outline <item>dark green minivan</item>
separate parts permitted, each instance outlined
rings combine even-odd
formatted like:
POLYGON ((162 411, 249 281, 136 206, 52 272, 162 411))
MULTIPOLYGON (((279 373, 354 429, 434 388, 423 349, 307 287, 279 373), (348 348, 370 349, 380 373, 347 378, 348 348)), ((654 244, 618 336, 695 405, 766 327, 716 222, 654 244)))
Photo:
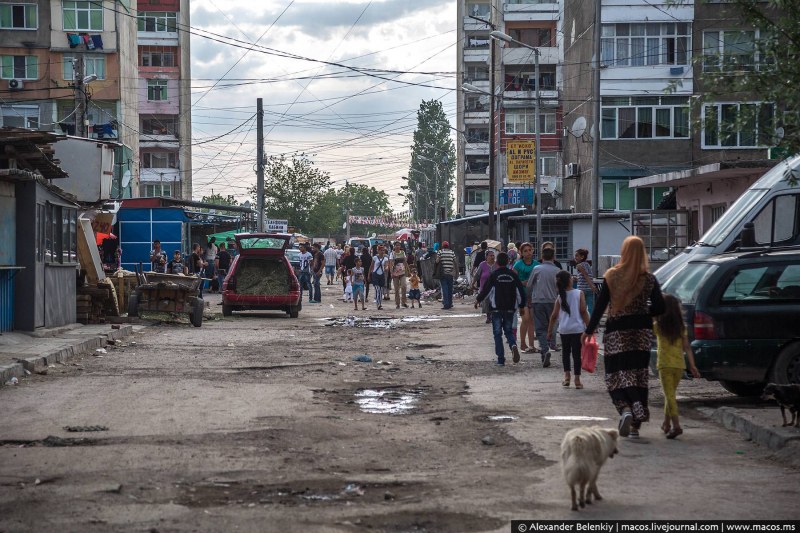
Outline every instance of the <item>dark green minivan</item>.
POLYGON ((766 382, 773 382, 781 384, 800 383, 800 247, 787 249, 767 249, 701 257, 688 263, 662 285, 662 291, 678 297, 682 302, 689 336, 698 369, 704 378, 719 381, 729 391, 739 395, 758 395, 766 382))

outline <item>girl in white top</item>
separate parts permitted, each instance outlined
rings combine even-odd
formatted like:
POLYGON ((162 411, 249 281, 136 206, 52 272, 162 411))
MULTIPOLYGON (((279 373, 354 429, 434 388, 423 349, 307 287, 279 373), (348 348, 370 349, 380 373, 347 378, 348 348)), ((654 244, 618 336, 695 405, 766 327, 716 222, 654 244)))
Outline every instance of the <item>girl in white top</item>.
POLYGON ((559 293, 559 297, 555 303, 553 312, 550 318, 547 335, 551 343, 554 341, 553 328, 558 321, 558 331, 561 337, 562 345, 562 360, 564 371, 564 380, 562 385, 569 388, 571 376, 571 361, 575 365, 575 389, 583 389, 580 379, 581 369, 581 336, 589 322, 589 316, 583 291, 573 289, 572 277, 568 272, 563 270, 556 274, 556 283, 559 293))

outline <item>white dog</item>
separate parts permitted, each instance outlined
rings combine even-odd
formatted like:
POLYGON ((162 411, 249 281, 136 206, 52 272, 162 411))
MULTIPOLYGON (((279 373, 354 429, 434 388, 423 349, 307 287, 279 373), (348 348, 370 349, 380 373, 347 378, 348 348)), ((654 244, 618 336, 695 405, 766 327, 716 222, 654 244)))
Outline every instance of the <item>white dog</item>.
POLYGON ((561 445, 562 469, 567 483, 571 490, 572 504, 572 510, 578 510, 578 502, 582 508, 587 504, 591 504, 592 493, 597 501, 602 499, 596 485, 598 476, 601 468, 608 458, 612 457, 618 452, 617 448, 618 430, 595 427, 588 427, 576 428, 567 432, 561 445), (579 486, 579 498, 576 502, 576 486, 579 486))

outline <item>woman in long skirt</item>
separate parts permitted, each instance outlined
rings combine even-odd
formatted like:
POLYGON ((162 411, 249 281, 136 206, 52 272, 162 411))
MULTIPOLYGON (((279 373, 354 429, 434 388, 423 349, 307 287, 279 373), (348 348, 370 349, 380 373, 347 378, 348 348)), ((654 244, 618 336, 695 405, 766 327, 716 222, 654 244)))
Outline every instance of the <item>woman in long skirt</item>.
POLYGON ((619 427, 620 435, 638 439, 640 425, 649 420, 648 395, 649 362, 653 336, 652 317, 663 313, 665 307, 659 284, 653 275, 649 273, 647 256, 643 241, 639 237, 630 236, 622 243, 621 262, 606 272, 603 285, 582 340, 595 332, 600 321, 607 308, 609 312, 603 337, 604 353, 605 381, 613 403, 620 415, 619 427))

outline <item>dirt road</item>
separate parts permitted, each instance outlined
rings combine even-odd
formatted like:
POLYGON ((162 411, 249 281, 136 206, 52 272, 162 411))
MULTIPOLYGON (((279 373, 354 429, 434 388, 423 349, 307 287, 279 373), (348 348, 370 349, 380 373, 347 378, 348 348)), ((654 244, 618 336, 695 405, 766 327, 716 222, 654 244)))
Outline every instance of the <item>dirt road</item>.
MULTIPOLYGON (((578 513, 569 510, 569 496, 558 465, 559 444, 567 428, 596 423, 612 427, 617 423, 600 375, 584 376, 585 390, 563 389, 559 356, 552 368, 543 369, 536 355, 524 357, 520 365, 494 366, 490 329, 469 305, 459 303, 449 312, 431 304, 420 311, 386 306, 379 321, 348 323, 349 305, 333 300, 333 289, 324 291, 323 304, 306 305, 296 321, 279 314, 252 314, 206 322, 201 329, 170 325, 151 326, 102 358, 83 356, 71 364, 0 390, 0 531, 428 531, 447 532, 508 531, 511 518, 649 518, 797 518, 798 473, 769 459, 769 452, 712 423, 691 410, 692 405, 729 403, 734 399, 713 383, 687 383, 680 390, 686 433, 677 441, 665 441, 656 422, 645 425, 639 442, 625 441, 601 474, 599 487, 606 500, 578 513), (107 431, 71 433, 64 426, 107 426, 107 431), (373 363, 355 362, 352 357, 368 353, 373 363), (574 417, 597 417, 597 422, 569 420, 574 417)), ((654 421, 660 418, 661 403, 657 380, 652 382, 654 421)), ((369 309, 357 317, 380 316, 369 309)))

